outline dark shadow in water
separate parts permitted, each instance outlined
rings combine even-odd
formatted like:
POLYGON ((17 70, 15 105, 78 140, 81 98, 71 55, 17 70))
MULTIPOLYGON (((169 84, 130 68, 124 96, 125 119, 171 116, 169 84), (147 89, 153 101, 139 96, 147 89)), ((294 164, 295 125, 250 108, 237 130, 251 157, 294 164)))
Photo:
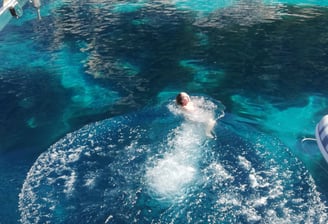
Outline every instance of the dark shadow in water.
POLYGON ((285 13, 290 15, 283 16, 281 20, 276 20, 269 23, 264 23, 256 24, 250 27, 244 27, 237 25, 231 25, 224 29, 207 28, 208 38, 211 46, 209 49, 209 63, 217 62, 222 69, 228 74, 222 83, 226 91, 223 95, 228 94, 223 98, 228 99, 230 94, 241 93, 255 97, 259 95, 265 96, 269 99, 279 99, 282 101, 292 102, 305 93, 319 92, 326 95, 328 82, 326 76, 328 69, 326 62, 328 59, 327 34, 328 36, 328 10, 323 8, 317 8, 295 7, 290 6, 285 8, 285 13))
POLYGON ((163 89, 169 86, 174 89, 179 88, 185 88, 193 79, 195 72, 179 66, 180 59, 200 59, 205 67, 223 69, 226 75, 219 83, 202 83, 204 93, 228 101, 231 94, 242 93, 251 96, 262 95, 267 96, 270 100, 293 101, 306 92, 319 92, 326 94, 326 88, 328 81, 325 76, 328 69, 326 65, 328 48, 327 42, 328 28, 328 10, 323 8, 315 8, 286 6, 281 9, 282 18, 273 20, 249 22, 249 27, 239 20, 220 15, 228 15, 227 9, 215 12, 212 16, 218 16, 216 24, 202 27, 193 25, 195 21, 193 13, 179 12, 162 6, 163 10, 150 10, 146 8, 135 12, 120 14, 113 14, 109 13, 101 16, 87 7, 81 6, 76 9, 80 13, 73 13, 71 7, 66 6, 58 10, 66 23, 57 24, 56 36, 60 32, 64 42, 81 43, 95 43, 92 47, 88 49, 88 53, 98 55, 86 68, 92 75, 97 71, 107 80, 102 82, 111 82, 115 89, 124 95, 133 94, 133 98, 142 105, 163 89), (136 76, 131 77, 112 64, 118 59, 137 65, 139 69, 136 76), (204 34, 208 38, 207 45, 199 44, 199 34, 204 34), (72 25, 71 21, 80 24, 77 29, 68 29, 72 25), (219 24, 228 24, 223 26, 219 24))
POLYGON ((6 151, 11 149, 35 147, 37 151, 48 146, 50 142, 56 140, 59 136, 63 135, 66 130, 60 122, 63 109, 68 102, 70 93, 62 88, 60 84, 50 72, 42 68, 31 69, 25 68, 24 70, 18 69, 14 71, 6 71, 6 72, 0 80, 0 87, 1 93, 0 104, 5 106, 1 107, 0 120, 1 124, 0 129, 0 151, 6 151))

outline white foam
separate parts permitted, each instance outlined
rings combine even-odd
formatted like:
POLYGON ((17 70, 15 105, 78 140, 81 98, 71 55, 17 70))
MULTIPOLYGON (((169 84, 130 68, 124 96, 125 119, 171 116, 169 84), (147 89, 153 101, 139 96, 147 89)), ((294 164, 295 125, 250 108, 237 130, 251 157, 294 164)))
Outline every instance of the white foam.
POLYGON ((197 109, 191 113, 187 112, 187 113, 173 103, 168 106, 170 111, 177 116, 183 115, 186 119, 179 126, 168 134, 168 142, 163 157, 155 159, 147 169, 146 173, 146 177, 148 184, 153 191, 161 196, 170 198, 183 195, 188 186, 196 184, 198 172, 198 164, 204 146, 204 142, 208 139, 203 123, 209 119, 215 120, 215 109, 218 107, 213 103, 202 98, 196 98, 192 97, 192 101, 197 109))
POLYGON ((173 157, 168 157, 159 161, 156 166, 148 171, 147 175, 150 182, 150 186, 154 189, 160 194, 164 196, 167 196, 181 194, 183 190, 188 184, 194 180, 196 172, 196 168, 191 165, 182 163, 177 159, 173 157))
POLYGON ((192 121, 203 123, 208 121, 209 120, 216 120, 224 116, 224 112, 223 109, 225 108, 218 108, 218 106, 214 103, 208 100, 207 101, 204 97, 200 97, 190 96, 191 100, 195 108, 191 111, 187 111, 182 109, 173 102, 172 103, 168 105, 168 108, 173 114, 178 115, 183 115, 187 120, 188 118, 191 122, 192 121))
POLYGON ((250 161, 248 161, 245 157, 241 156, 238 156, 239 162, 240 165, 247 170, 250 170, 252 166, 250 161))
POLYGON ((258 184, 257 179, 255 173, 253 172, 254 173, 250 173, 249 176, 250 184, 252 188, 255 188, 259 186, 259 182, 258 184))
POLYGON ((72 170, 71 174, 69 175, 63 176, 63 177, 65 180, 65 189, 62 191, 68 195, 70 195, 74 190, 74 185, 76 181, 77 176, 75 171, 72 170))
POLYGON ((262 196, 264 197, 257 198, 253 201, 253 205, 254 207, 265 206, 267 203, 268 197, 262 196))
POLYGON ((166 151, 162 157, 152 162, 152 164, 147 169, 146 174, 147 182, 153 191, 162 197, 169 198, 173 198, 177 196, 182 196, 189 185, 195 181, 197 174, 197 162, 200 155, 200 150, 204 137, 204 133, 200 134, 198 132, 194 125, 186 123, 183 123, 181 126, 169 133, 167 148, 163 149, 166 151))
POLYGON ((214 178, 216 182, 222 182, 230 180, 228 181, 233 181, 234 179, 234 178, 221 164, 217 163, 213 163, 209 165, 209 168, 213 173, 214 174, 210 176, 210 178, 214 178))

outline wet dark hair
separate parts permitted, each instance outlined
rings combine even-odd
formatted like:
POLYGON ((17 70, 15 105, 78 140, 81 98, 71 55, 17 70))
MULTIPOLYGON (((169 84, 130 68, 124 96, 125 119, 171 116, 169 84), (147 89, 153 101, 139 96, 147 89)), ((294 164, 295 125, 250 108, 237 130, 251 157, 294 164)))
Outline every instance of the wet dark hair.
POLYGON ((176 97, 176 103, 181 106, 183 106, 182 102, 183 100, 183 96, 186 95, 189 99, 189 95, 188 94, 184 92, 180 92, 176 97))
POLYGON ((182 95, 184 94, 180 93, 176 96, 176 103, 181 106, 182 106, 182 95))

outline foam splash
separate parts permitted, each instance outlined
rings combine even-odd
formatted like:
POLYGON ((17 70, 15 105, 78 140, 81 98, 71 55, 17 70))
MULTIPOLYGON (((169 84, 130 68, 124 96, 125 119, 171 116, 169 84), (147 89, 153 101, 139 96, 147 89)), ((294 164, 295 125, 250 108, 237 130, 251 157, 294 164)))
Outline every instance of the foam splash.
MULTIPOLYGON (((22 223, 116 223, 255 223, 326 223, 328 219, 326 207, 315 182, 302 163, 289 152, 278 140, 255 131, 252 127, 241 123, 229 113, 218 122, 214 131, 220 135, 214 139, 207 139, 202 122, 192 120, 179 113, 174 101, 157 110, 152 109, 91 124, 66 136, 41 155, 29 171, 19 196, 19 209, 22 223)), ((213 107, 204 97, 191 97, 195 104, 199 101, 204 108, 215 108, 210 114, 217 118, 223 114, 218 103, 213 107)))
POLYGON ((147 178, 149 179, 150 185, 153 188, 160 194, 166 196, 180 194, 183 189, 190 183, 194 180, 196 173, 196 168, 189 164, 185 162, 186 161, 181 162, 180 157, 172 156, 167 156, 162 160, 158 161, 157 165, 152 169, 147 172, 147 178))
MULTIPOLYGON (((128 178, 135 178, 123 168, 126 163, 133 163, 137 157, 133 153, 137 150, 139 154, 142 150, 140 146, 135 150, 136 143, 133 139, 138 137, 142 134, 142 130, 123 125, 120 122, 112 123, 116 130, 110 134, 101 134, 107 130, 96 125, 87 126, 76 132, 68 134, 62 139, 50 147, 49 150, 41 154, 28 173, 19 196, 19 209, 21 212, 21 217, 20 221, 23 223, 63 223, 67 222, 76 223, 82 222, 79 217, 75 215, 69 216, 79 210, 79 214, 83 213, 87 215, 85 222, 92 223, 96 220, 104 220, 106 206, 102 206, 98 207, 100 203, 111 204, 112 209, 114 203, 110 200, 117 200, 118 188, 128 194, 133 181, 128 178), (124 145, 121 151, 110 150, 115 149, 123 142, 122 135, 122 130, 129 135, 125 143, 131 139, 131 144, 124 145), (83 212, 79 208, 80 204, 76 202, 84 201, 83 212), (113 160, 120 152, 126 154, 118 159, 113 160), (94 211, 94 206, 98 208, 94 211)), ((133 199, 126 199, 131 201, 127 204, 131 204, 133 199)))
POLYGON ((191 112, 187 112, 178 107, 175 103, 172 103, 168 105, 169 110, 175 115, 184 116, 187 120, 195 122, 199 124, 208 122, 210 120, 217 120, 223 117, 224 115, 224 107, 219 107, 217 106, 221 104, 218 101, 217 104, 202 97, 190 96, 192 97, 190 97, 194 105, 195 109, 191 112))
POLYGON ((204 134, 198 132, 195 126, 188 124, 184 124, 172 132, 176 132, 169 138, 167 151, 163 157, 154 162, 154 164, 147 169, 146 175, 147 181, 153 190, 162 197, 169 198, 173 198, 176 196, 182 196, 189 184, 194 182, 198 172, 197 165, 197 161, 201 152, 200 150, 201 144, 204 140, 204 134))
POLYGON ((223 110, 218 114, 216 115, 217 106, 213 102, 205 100, 203 97, 191 97, 196 109, 192 113, 183 111, 173 103, 168 106, 170 111, 177 116, 182 115, 185 119, 181 125, 168 134, 168 143, 163 150, 165 152, 163 158, 158 159, 146 170, 146 178, 151 189, 158 195, 166 199, 174 199, 177 197, 183 197, 190 185, 197 184, 199 168, 198 167, 199 160, 201 160, 202 152, 206 150, 208 137, 206 134, 206 123, 210 120, 218 119, 224 115, 223 110))
POLYGON ((306 223, 311 223, 326 220, 328 216, 324 215, 326 207, 318 198, 320 194, 316 191, 315 183, 311 177, 307 180, 307 187, 296 180, 307 175, 306 171, 295 170, 295 166, 300 166, 293 157, 288 160, 283 162, 287 165, 283 168, 280 163, 280 153, 284 154, 276 144, 275 149, 280 152, 270 152, 266 150, 271 146, 262 142, 263 141, 269 143, 268 139, 253 139, 254 143, 253 147, 248 145, 246 150, 235 148, 230 148, 235 151, 232 153, 226 153, 227 148, 223 151, 216 153, 227 154, 232 157, 231 161, 220 160, 212 164, 205 169, 208 181, 208 185, 213 189, 211 192, 216 192, 210 197, 217 202, 214 207, 220 211, 213 215, 219 220, 223 217, 221 221, 231 223, 241 222, 244 223, 266 223, 270 222, 275 223, 299 223, 306 219, 306 223), (304 195, 300 194, 300 189, 308 191, 308 199, 304 199, 304 195), (322 213, 322 219, 311 215, 317 212, 322 213), (276 159, 269 159, 272 155, 276 159))

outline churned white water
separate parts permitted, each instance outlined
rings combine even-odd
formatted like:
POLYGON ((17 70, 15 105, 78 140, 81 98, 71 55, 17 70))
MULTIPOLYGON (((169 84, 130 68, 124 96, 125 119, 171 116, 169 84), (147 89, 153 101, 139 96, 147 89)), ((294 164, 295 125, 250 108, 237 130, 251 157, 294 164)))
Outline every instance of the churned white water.
POLYGON ((207 129, 208 123, 217 120, 224 114, 216 115, 217 106, 212 101, 207 101, 201 97, 193 97, 191 98, 195 108, 193 111, 186 111, 172 103, 168 105, 169 110, 176 116, 181 116, 183 120, 180 125, 175 128, 168 134, 167 139, 168 144, 163 147, 163 156, 151 158, 150 164, 146 172, 146 179, 151 189, 159 196, 167 199, 179 197, 183 197, 183 194, 187 191, 189 186, 199 184, 199 171, 198 164, 202 157, 202 153, 206 148, 207 141, 213 140, 214 136, 209 137, 207 134, 207 129))
POLYGON ((214 104, 202 97, 191 98, 199 110, 192 117, 186 114, 172 102, 158 110, 152 109, 122 117, 114 118, 91 124, 66 136, 52 146, 39 157, 28 173, 19 196, 19 209, 22 223, 207 223, 327 223, 326 207, 314 181, 300 161, 289 154, 288 149, 277 140, 260 133, 228 114, 221 120, 217 120, 224 114, 219 104, 214 104), (215 138, 209 138, 206 133, 206 122, 209 118, 217 121, 214 130, 215 138))

